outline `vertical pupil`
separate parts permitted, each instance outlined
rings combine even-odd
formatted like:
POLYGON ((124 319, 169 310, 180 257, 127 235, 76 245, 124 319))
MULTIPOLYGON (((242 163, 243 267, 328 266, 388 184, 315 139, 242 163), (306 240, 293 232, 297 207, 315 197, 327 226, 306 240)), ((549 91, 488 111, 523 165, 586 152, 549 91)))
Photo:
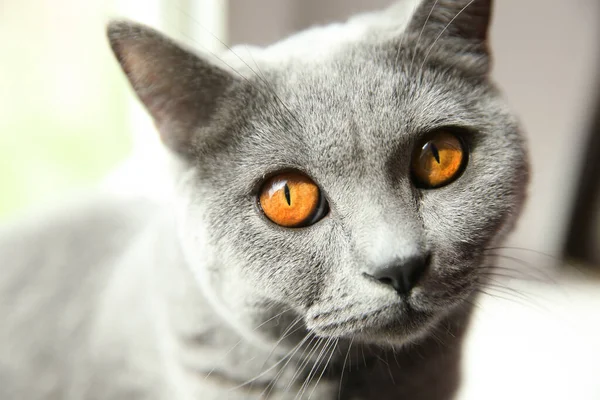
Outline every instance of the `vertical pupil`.
POLYGON ((284 187, 284 194, 287 202, 291 207, 291 199, 289 185, 288 187, 287 182, 284 187))
POLYGON ((430 143, 430 148, 433 155, 438 164, 440 163, 440 159, 439 152, 437 148, 434 143, 430 143))

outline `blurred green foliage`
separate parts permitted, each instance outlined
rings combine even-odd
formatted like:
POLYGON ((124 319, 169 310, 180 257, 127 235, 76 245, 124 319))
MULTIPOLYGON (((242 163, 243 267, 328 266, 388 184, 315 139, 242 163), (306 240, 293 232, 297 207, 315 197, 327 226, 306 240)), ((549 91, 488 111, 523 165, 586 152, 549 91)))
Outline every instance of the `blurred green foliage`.
POLYGON ((0 124, 2 133, 0 137, 0 185, 2 192, 0 199, 0 219, 12 212, 58 196, 70 190, 96 183, 129 152, 130 143, 122 130, 124 117, 115 109, 111 119, 95 121, 89 120, 71 124, 62 123, 53 119, 48 110, 29 116, 24 115, 14 116, 8 124, 0 124))
POLYGON ((95 184, 131 151, 131 139, 128 133, 127 86, 109 49, 104 34, 105 15, 110 4, 99 0, 80 1, 62 0, 40 3, 34 0, 7 0, 0 15, 0 46, 2 57, 0 61, 0 220, 21 209, 68 195, 69 191, 81 189, 95 184))

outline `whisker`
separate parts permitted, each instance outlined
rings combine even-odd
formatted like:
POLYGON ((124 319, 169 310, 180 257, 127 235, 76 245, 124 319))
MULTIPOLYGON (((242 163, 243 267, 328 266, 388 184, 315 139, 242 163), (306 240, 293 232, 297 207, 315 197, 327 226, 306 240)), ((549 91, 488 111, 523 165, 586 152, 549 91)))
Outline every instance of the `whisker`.
MULTIPOLYGON (((404 44, 406 36, 407 36, 406 32, 403 32, 400 43, 397 49, 396 54, 395 60, 393 65, 394 67, 398 65, 398 62, 400 54, 403 49, 404 44)), ((413 5, 413 9, 411 15, 415 15, 414 14, 419 6, 419 5, 418 1, 413 5)), ((408 21, 407 24, 410 24, 410 21, 408 21)))
POLYGON ((480 269, 479 274, 483 276, 495 276, 504 279, 522 282, 535 282, 536 284, 553 285, 553 289, 560 291, 561 294, 568 297, 568 293, 558 280, 540 270, 532 269, 539 274, 531 274, 521 270, 493 265, 485 265, 479 267, 480 269))
POLYGON ((482 309, 481 305, 480 305, 471 299, 470 298, 466 298, 462 300, 464 302, 472 307, 473 307, 473 309, 477 308, 478 310, 482 310, 482 309))
POLYGON ((419 44, 427 24, 434 10, 437 5, 439 0, 436 0, 431 8, 429 13, 421 29, 415 45, 415 50, 414 50, 409 69, 411 71, 419 44))
MULTIPOLYGON (((262 81, 265 85, 270 91, 281 105, 285 108, 288 113, 296 122, 302 128, 302 123, 298 120, 297 116, 293 113, 289 107, 277 94, 275 90, 268 80, 253 56, 251 52, 246 45, 246 51, 250 57, 259 72, 259 74, 253 71, 262 81)), ((237 54, 230 49, 231 52, 241 59, 237 54)), ((248 68, 251 67, 247 64, 248 68)), ((244 60, 241 61, 244 62, 244 60)))
POLYGON ((439 337, 435 331, 431 331, 430 333, 432 338, 434 339, 437 344, 439 348, 441 348, 445 346, 445 344, 441 338, 439 337))
POLYGON ((300 389, 294 398, 301 398, 311 381, 319 366, 321 361, 321 357, 325 354, 326 350, 331 342, 332 338, 327 338, 319 354, 308 375, 305 379, 300 389))
POLYGON ((548 267, 541 267, 537 266, 532 263, 522 259, 512 256, 501 254, 492 254, 493 256, 504 260, 513 261, 518 264, 525 267, 531 271, 538 273, 549 280, 553 280, 550 276, 549 271, 545 270, 548 267))
POLYGON ((364 344, 361 343, 360 349, 361 349, 362 356, 365 368, 366 366, 367 368, 366 356, 365 358, 364 348, 364 344))
POLYGON ((306 357, 302 361, 299 368, 296 370, 286 388, 286 393, 291 386, 308 365, 310 363, 311 359, 317 352, 322 344, 323 346, 326 338, 319 337, 311 350, 307 353, 306 357))
POLYGON ((293 308, 290 307, 271 317, 254 328, 253 331, 255 331, 269 322, 275 319, 292 310, 293 308))
MULTIPOLYGON (((475 289, 477 292, 502 301, 508 301, 521 307, 523 306, 537 311, 548 317, 551 317, 550 320, 557 321, 562 326, 568 326, 575 329, 572 324, 572 321, 561 316, 547 306, 531 299, 525 294, 521 294, 520 298, 515 299, 515 293, 511 292, 511 293, 504 292, 497 287, 488 285, 487 287, 480 287, 475 289), (496 294, 499 290, 502 295, 496 294)), ((484 307, 480 307, 481 312, 488 309, 484 307)), ((508 288, 501 287, 504 289, 510 289, 508 288)))
POLYGON ((339 340, 337 337, 333 343, 333 345, 331 351, 331 353, 324 366, 316 382, 313 387, 312 391, 309 395, 308 400, 310 400, 311 399, 313 394, 317 388, 320 381, 324 375, 325 372, 334 354, 336 349, 339 342, 339 340))
POLYGON ((397 366, 400 367, 400 366, 399 362, 397 358, 396 350, 395 346, 392 346, 392 353, 397 366))
MULTIPOLYGON (((241 339, 231 347, 220 359, 221 361, 225 359, 239 344, 241 344, 243 340, 241 339)), ((210 377, 210 376, 217 368, 216 364, 204 377, 204 381, 205 380, 210 377)))
POLYGON ((537 305, 535 301, 529 296, 523 292, 511 287, 501 285, 495 281, 486 282, 485 286, 492 289, 501 290, 505 294, 509 295, 513 295, 522 300, 531 302, 533 305, 537 305))
POLYGON ((235 68, 220 57, 215 53, 186 33, 180 30, 181 34, 190 40, 197 46, 203 49, 207 53, 226 66, 234 73, 253 87, 258 91, 260 91, 260 89, 255 83, 251 81, 244 75, 235 68))
POLYGON ((300 391, 297 395, 300 399, 309 387, 311 383, 314 379, 326 356, 326 355, 330 348, 334 343, 336 339, 332 338, 328 338, 312 368, 300 391))
POLYGON ((478 271, 478 273, 481 277, 490 278, 496 278, 500 281, 506 282, 508 283, 516 281, 523 282, 539 282, 543 283, 545 282, 534 279, 529 279, 526 277, 521 277, 517 275, 512 275, 507 273, 497 272, 492 270, 490 271, 478 271))
MULTIPOLYGON (((300 127, 303 126, 295 114, 293 114, 290 108, 283 101, 269 84, 264 77, 259 75, 253 68, 228 45, 220 39, 213 33, 205 27, 196 19, 192 16, 179 5, 175 2, 175 6, 178 10, 195 23, 209 34, 235 56, 265 85, 267 89, 282 106, 285 109, 289 116, 293 118, 300 127)), ((180 30, 181 33, 198 45, 202 47, 212 55, 231 69, 248 82, 252 84, 254 88, 258 89, 260 88, 244 76, 223 60, 211 51, 194 39, 180 30)))
POLYGON ((377 359, 381 361, 382 363, 386 365, 388 373, 393 384, 396 385, 396 383, 392 372, 391 367, 389 362, 388 353, 387 351, 384 351, 385 357, 385 361, 382 357, 377 354, 376 355, 377 359))
POLYGON ((457 13, 448 23, 437 36, 432 44, 428 49, 426 53, 420 69, 423 70, 423 69, 428 57, 440 38, 443 34, 458 17, 472 4, 473 4, 475 0, 472 0, 459 11, 457 13))
MULTIPOLYGON (((179 4, 176 2, 174 2, 175 7, 179 12, 183 14, 216 40, 226 49, 229 51, 248 67, 251 72, 255 74, 257 78, 261 78, 238 54, 233 51, 229 45, 228 45, 218 37, 201 23, 188 12, 179 4)), ((194 39, 180 30, 180 32, 190 39, 193 40, 195 44, 201 44, 194 39)), ((202 47, 206 49, 203 45, 202 47)))
POLYGON ((315 335, 300 356, 301 361, 300 366, 296 368, 296 370, 292 376, 285 389, 285 394, 289 390, 301 372, 308 364, 312 356, 318 349, 324 339, 325 338, 319 338, 315 335), (313 346, 310 351, 307 351, 313 343, 314 339, 317 339, 316 343, 313 346), (307 356, 302 360, 302 358, 306 352, 307 356))
POLYGON ((497 247, 493 247, 485 248, 484 251, 499 250, 513 250, 522 251, 544 256, 558 262, 562 263, 564 260, 556 256, 536 250, 522 247, 504 246, 495 246, 497 247))
POLYGON ((546 307, 540 304, 532 299, 521 293, 512 291, 505 287, 487 284, 486 285, 475 288, 476 291, 498 300, 505 300, 522 307, 524 306, 544 313, 548 315, 552 315, 552 312, 546 307))
POLYGON ((509 301, 520 306, 523 306, 524 304, 515 300, 515 299, 505 297, 495 294, 490 293, 486 291, 481 288, 475 288, 474 290, 479 293, 483 294, 495 299, 509 301))
POLYGON ((528 282, 532 282, 546 284, 558 284, 557 281, 549 277, 546 279, 543 278, 534 274, 530 274, 525 271, 518 270, 513 268, 502 267, 494 265, 489 265, 485 266, 479 266, 477 273, 481 275, 487 275, 494 276, 510 281, 528 282))
MULTIPOLYGON (((265 359, 260 369, 261 373, 266 366, 266 365, 273 354, 275 350, 284 339, 288 337, 303 327, 301 325, 292 331, 292 329, 298 322, 302 321, 302 317, 298 315, 294 320, 282 334, 278 341, 275 344, 265 359)), ((283 367, 284 369, 291 359, 290 357, 283 367)), ((279 374, 282 370, 277 373, 279 374)))
POLYGON ((305 337, 302 341, 297 344, 290 352, 266 370, 260 373, 254 377, 234 387, 229 389, 231 391, 241 388, 253 382, 257 379, 263 376, 275 368, 280 364, 285 361, 287 357, 291 354, 293 354, 293 350, 297 347, 302 345, 307 339, 310 335, 310 333, 305 336, 305 337))
POLYGON ((342 386, 343 384, 344 372, 346 364, 349 358, 350 351, 354 340, 354 336, 353 336, 350 341, 349 345, 344 361, 342 368, 339 385, 338 394, 338 400, 342 399, 341 398, 342 386))
MULTIPOLYGON (((486 252, 495 251, 512 251, 528 253, 543 257, 551 261, 551 264, 547 266, 553 268, 549 271, 553 271, 559 273, 565 271, 567 266, 570 270, 569 273, 576 273, 576 276, 584 279, 589 278, 589 271, 587 271, 579 265, 573 262, 557 256, 540 251, 522 247, 500 246, 498 247, 487 248, 483 250, 486 252)), ((532 264, 528 265, 537 272, 547 275, 549 272, 546 267, 537 267, 532 264)), ((496 254, 492 253, 493 255, 508 259, 512 256, 501 254, 496 254)), ((521 259, 516 257, 512 257, 516 261, 521 259)), ((549 280, 553 280, 550 277, 549 280)))
MULTIPOLYGON (((276 375, 273 382, 269 385, 268 390, 266 394, 265 399, 269 396, 271 392, 283 374, 283 373, 295 355, 301 347, 302 346, 296 346, 296 349, 291 355, 286 362, 280 369, 276 375)), ((307 336, 311 334, 310 331, 307 335, 307 336)))

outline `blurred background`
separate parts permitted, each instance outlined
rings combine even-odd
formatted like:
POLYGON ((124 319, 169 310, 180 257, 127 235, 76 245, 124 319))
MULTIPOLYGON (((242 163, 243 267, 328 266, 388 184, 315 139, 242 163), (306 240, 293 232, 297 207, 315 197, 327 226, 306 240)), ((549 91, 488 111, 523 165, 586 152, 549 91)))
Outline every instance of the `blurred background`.
MULTIPOLYGON (((497 0, 491 37, 495 57, 494 78, 522 120, 529 140, 533 172, 527 205, 517 228, 501 251, 508 268, 515 270, 501 292, 483 300, 467 348, 463 399, 546 398, 600 399, 600 157, 600 2, 596 0, 497 0)), ((387 7, 389 0, 0 0, 0 222, 101 184, 115 191, 141 191, 158 196, 161 151, 150 120, 135 99, 110 52, 104 34, 105 22, 112 17, 125 17, 144 22, 201 51, 220 52, 225 44, 268 44, 305 27, 347 17, 357 12, 387 7), (152 167, 136 174, 135 188, 123 172, 141 162, 152 167)))

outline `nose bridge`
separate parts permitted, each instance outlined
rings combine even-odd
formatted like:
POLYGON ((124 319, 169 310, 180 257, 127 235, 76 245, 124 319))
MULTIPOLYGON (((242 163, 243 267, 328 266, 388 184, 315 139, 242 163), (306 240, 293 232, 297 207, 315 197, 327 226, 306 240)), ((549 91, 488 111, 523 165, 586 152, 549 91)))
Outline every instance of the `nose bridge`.
POLYGON ((362 214, 360 225, 356 230, 357 234, 355 238, 356 246, 365 262, 370 266, 388 265, 398 260, 406 259, 418 256, 426 251, 423 227, 420 221, 415 203, 407 196, 402 198, 398 197, 392 198, 372 193, 364 198, 365 204, 361 204, 362 214))

